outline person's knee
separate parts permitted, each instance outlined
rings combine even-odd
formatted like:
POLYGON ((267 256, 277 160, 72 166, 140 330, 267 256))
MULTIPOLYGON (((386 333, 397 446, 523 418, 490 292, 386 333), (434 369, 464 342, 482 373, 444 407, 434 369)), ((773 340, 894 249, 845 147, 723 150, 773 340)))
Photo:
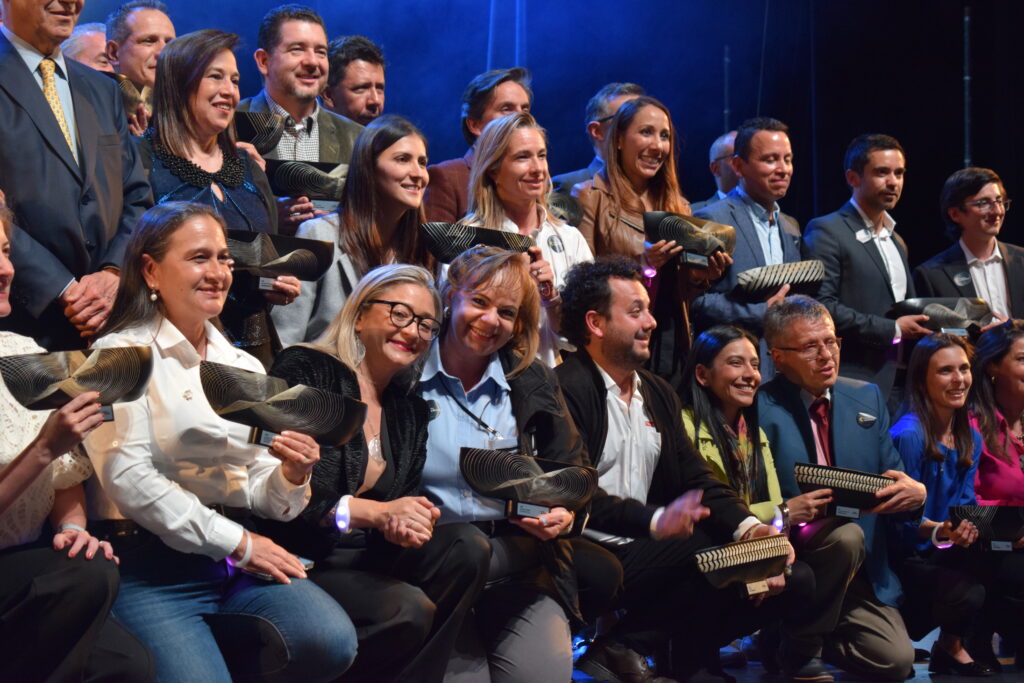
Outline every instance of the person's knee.
POLYGON ((392 631, 394 642, 409 646, 417 652, 421 644, 425 642, 432 628, 436 609, 434 603, 418 588, 408 585, 408 589, 401 592, 395 606, 395 611, 391 621, 393 625, 392 631))
POLYGON ((491 547, 489 539, 478 529, 468 524, 454 524, 445 530, 449 547, 442 569, 447 575, 458 574, 470 579, 478 576, 481 580, 486 578, 491 558, 491 547))
POLYGON ((863 561, 866 553, 864 532, 860 526, 851 522, 839 526, 831 532, 829 536, 831 552, 830 561, 841 562, 850 566, 859 566, 863 561))
MULTIPOLYGON (((116 597, 120 580, 118 569, 115 563, 99 557, 87 560, 81 552, 76 558, 63 557, 59 581, 68 587, 68 592, 74 594, 74 599, 63 600, 62 609, 97 612, 108 610, 116 597)), ((40 577, 37 581, 46 581, 46 577, 40 577)))

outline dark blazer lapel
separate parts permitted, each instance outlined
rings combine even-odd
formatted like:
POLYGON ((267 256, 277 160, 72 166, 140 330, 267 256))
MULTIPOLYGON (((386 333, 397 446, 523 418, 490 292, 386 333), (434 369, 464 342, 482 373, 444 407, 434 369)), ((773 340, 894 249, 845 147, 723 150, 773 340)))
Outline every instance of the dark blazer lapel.
POLYGON ((914 280, 909 265, 908 249, 906 243, 900 235, 894 232, 893 239, 901 258, 901 264, 905 272, 907 285, 906 294, 906 298, 912 298, 916 297, 916 291, 914 285, 914 280))
POLYGON ((946 252, 949 257, 942 266, 943 271, 957 290, 960 296, 974 298, 978 296, 964 255, 959 243, 955 243, 951 249, 946 252))
POLYGON ((1002 257, 1007 280, 1007 286, 1010 300, 1009 304, 1012 317, 1024 316, 1024 260, 1017 251, 1010 251, 1001 240, 997 245, 1002 257))
POLYGON ((336 160, 341 158, 340 144, 339 140, 340 136, 336 126, 336 121, 329 115, 327 111, 321 108, 317 117, 319 129, 319 159, 328 160, 336 160))
POLYGON ((102 130, 96 110, 93 104, 84 94, 84 88, 87 87, 73 70, 69 68, 69 78, 75 110, 75 115, 79 148, 79 157, 80 179, 83 179, 83 186, 88 187, 94 181, 95 164, 97 160, 97 132, 102 130))
MULTIPOLYGON (((24 109, 55 154, 80 178, 79 169, 55 116, 34 77, 6 36, 0 35, 0 88, 6 90, 12 102, 17 102, 24 109)), ((10 121, 3 124, 10 125, 10 121)))
POLYGON ((877 267, 890 294, 894 298, 889 274, 886 268, 877 244, 873 239, 866 242, 860 242, 857 238, 857 233, 862 229, 867 229, 859 213, 852 203, 848 202, 840 208, 839 213, 843 218, 854 239, 877 267))
POLYGON ((736 229, 738 234, 743 240, 754 257, 755 267, 766 266, 763 250, 755 227, 747 209, 742 200, 737 197, 729 197, 727 200, 733 221, 733 225, 736 229))

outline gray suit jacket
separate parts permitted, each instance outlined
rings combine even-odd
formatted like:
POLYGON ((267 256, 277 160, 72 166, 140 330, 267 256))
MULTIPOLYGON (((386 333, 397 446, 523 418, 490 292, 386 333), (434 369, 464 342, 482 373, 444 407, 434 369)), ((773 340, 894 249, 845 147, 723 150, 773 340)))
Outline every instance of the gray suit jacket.
MULTIPOLYGON (((914 279, 918 297, 978 297, 963 251, 957 241, 949 248, 914 269, 914 279)), ((1002 256, 1007 279, 1010 311, 1014 319, 1024 318, 1024 248, 999 241, 997 246, 1002 256)))
POLYGON ((691 210, 695 213, 723 199, 718 194, 717 189, 714 194, 707 199, 699 202, 693 203, 691 206, 691 210))
MULTIPOLYGON (((864 222, 853 203, 847 202, 838 211, 812 220, 806 228, 803 240, 804 257, 821 260, 826 267, 826 277, 816 297, 829 309, 836 326, 837 334, 844 339, 841 374, 877 384, 886 396, 890 393, 895 376, 896 360, 892 345, 896 322, 884 315, 896 301, 882 256, 874 240, 862 241, 857 239, 858 232, 865 229, 864 222)), ((906 298, 914 298, 915 292, 908 265, 906 243, 894 232, 893 237, 907 281, 906 298)))
POLYGON ((570 193, 572 189, 576 184, 584 182, 593 178, 595 174, 601 172, 604 168, 604 162, 599 157, 595 156, 586 168, 558 175, 552 177, 553 191, 558 192, 570 193))
MULTIPOLYGON (((343 116, 334 113, 321 106, 317 118, 317 124, 319 128, 319 157, 317 161, 329 163, 348 164, 356 140, 364 127, 343 116)), ((255 112, 270 111, 270 107, 265 90, 254 96, 243 100, 239 103, 238 111, 251 111, 255 112)), ((269 158, 277 158, 273 152, 265 156, 269 158)))
POLYGON ((77 163, 41 90, 13 45, 0 33, 0 184, 18 227, 13 233, 11 259, 16 270, 11 299, 13 313, 3 321, 2 327, 35 338, 41 346, 53 350, 84 347, 84 341, 63 314, 58 297, 70 281, 109 266, 120 266, 128 239, 141 214, 152 204, 150 187, 136 149, 130 137, 120 91, 113 80, 68 58, 66 63, 77 129, 78 155, 77 163))

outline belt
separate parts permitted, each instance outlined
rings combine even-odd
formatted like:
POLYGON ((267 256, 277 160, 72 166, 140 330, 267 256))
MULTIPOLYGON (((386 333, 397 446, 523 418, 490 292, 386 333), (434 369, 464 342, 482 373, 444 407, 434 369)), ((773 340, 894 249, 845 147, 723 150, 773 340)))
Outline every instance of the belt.
POLYGON ((105 520, 91 521, 89 525, 91 532, 97 537, 104 540, 111 540, 115 538, 124 538, 149 534, 149 532, 132 520, 122 519, 109 519, 105 520))

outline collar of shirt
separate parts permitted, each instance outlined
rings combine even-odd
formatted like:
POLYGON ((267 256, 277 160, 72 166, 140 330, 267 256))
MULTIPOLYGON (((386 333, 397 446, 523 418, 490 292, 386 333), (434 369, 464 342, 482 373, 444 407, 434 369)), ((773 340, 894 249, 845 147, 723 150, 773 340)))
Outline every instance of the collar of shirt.
POLYGON ((724 193, 720 190, 716 188, 716 192, 717 198, 718 200, 725 199, 728 195, 728 193, 724 193))
POLYGON ((67 79, 67 71, 64 56, 59 46, 49 55, 44 55, 36 48, 9 30, 8 26, 0 24, 0 30, 11 43, 26 65, 31 73, 35 73, 43 59, 48 56, 53 59, 57 66, 56 74, 63 78, 67 79))
MULTIPOLYGON (((152 323, 154 344, 163 357, 174 357, 187 369, 199 364, 203 359, 192 344, 172 322, 159 316, 152 323)), ((207 360, 234 365, 236 359, 245 353, 232 346, 222 334, 208 321, 204 325, 207 342, 207 360)))
POLYGON ((735 189, 736 195, 745 202, 756 220, 773 225, 778 224, 778 214, 780 210, 778 203, 774 201, 770 211, 766 210, 764 206, 752 199, 743 189, 739 184, 735 189))
MULTIPOLYGON (((536 239, 542 230, 548 225, 549 222, 545 207, 538 205, 537 210, 539 220, 537 228, 530 233, 530 237, 536 239)), ((501 228, 502 231, 519 233, 519 226, 506 215, 503 218, 501 228)))
MULTIPOLYGON (((272 112, 281 115, 285 120, 285 125, 295 127, 299 125, 285 109, 280 105, 264 90, 264 95, 269 106, 272 112)), ((317 124, 317 118, 319 114, 319 100, 314 100, 315 105, 314 110, 311 114, 303 119, 303 126, 306 133, 311 133, 317 124)))
MULTIPOLYGON (((420 382, 425 383, 431 382, 438 374, 457 383, 462 383, 459 379, 449 373, 444 369, 440 354, 441 337, 429 347, 420 382)), ((499 355, 495 353, 491 357, 483 375, 477 385, 470 389, 467 394, 479 390, 487 385, 488 380, 493 381, 496 386, 504 392, 510 392, 510 386, 505 376, 499 355)), ((448 330, 450 334, 455 332, 448 330)))
POLYGON ((850 202, 857 211, 862 219, 866 227, 876 236, 890 238, 895 230, 896 222, 887 211, 883 213, 880 221, 880 225, 873 224, 866 215, 855 199, 851 197, 850 202), (881 228, 880 232, 877 228, 881 228))
MULTIPOLYGON (((604 382, 606 390, 609 396, 620 397, 620 387, 615 381, 599 364, 595 363, 595 366, 598 370, 604 382)), ((640 379, 638 373, 634 371, 631 378, 632 387, 631 398, 642 401, 642 396, 640 392, 640 379)))
POLYGON ((998 241, 992 253, 987 259, 982 259, 973 254, 961 238, 959 244, 964 253, 966 259, 969 266, 978 263, 984 265, 992 263, 998 263, 1002 262, 1002 255, 998 247, 998 241))
POLYGON ((816 397, 812 395, 806 390, 801 388, 800 391, 800 397, 806 410, 808 411, 812 403, 819 398, 824 398, 830 402, 830 408, 832 399, 831 394, 831 388, 826 388, 821 397, 816 397))

